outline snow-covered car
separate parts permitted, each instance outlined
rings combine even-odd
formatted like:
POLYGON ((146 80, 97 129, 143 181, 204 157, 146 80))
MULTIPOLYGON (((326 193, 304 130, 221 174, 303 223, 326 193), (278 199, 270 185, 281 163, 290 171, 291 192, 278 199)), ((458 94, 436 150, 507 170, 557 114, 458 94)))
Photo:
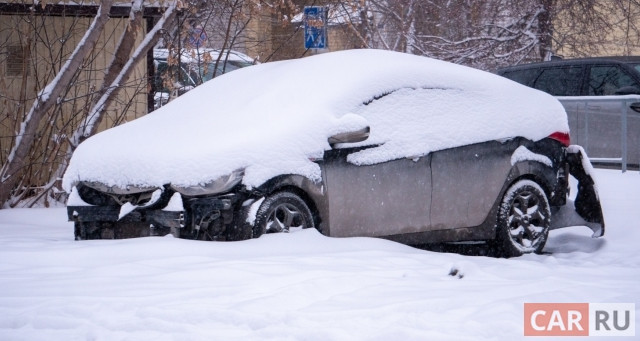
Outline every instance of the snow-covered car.
POLYGON ((212 240, 242 240, 272 232, 284 232, 304 228, 317 228, 323 235, 339 237, 362 236, 381 237, 410 244, 458 241, 490 241, 506 256, 542 251, 551 227, 588 225, 598 237, 604 233, 604 222, 588 159, 579 146, 570 146, 567 116, 561 104, 549 95, 486 72, 423 57, 380 50, 351 50, 247 67, 208 82, 150 114, 87 139, 75 151, 62 183, 69 193, 68 218, 75 223, 75 239, 121 238, 172 234, 179 237, 212 240), (568 197, 568 179, 570 174, 580 181, 575 205, 568 197))

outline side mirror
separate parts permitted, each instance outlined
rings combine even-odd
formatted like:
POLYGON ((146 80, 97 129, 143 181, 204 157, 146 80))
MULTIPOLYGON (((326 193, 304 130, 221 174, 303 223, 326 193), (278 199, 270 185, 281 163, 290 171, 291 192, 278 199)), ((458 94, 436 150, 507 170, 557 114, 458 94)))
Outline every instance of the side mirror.
POLYGON ((636 86, 625 86, 620 88, 615 91, 615 95, 635 95, 640 94, 640 88, 636 86))
POLYGON ((370 127, 368 126, 361 129, 354 131, 339 133, 328 138, 328 142, 332 148, 335 144, 345 143, 353 143, 365 141, 369 137, 370 131, 370 127))

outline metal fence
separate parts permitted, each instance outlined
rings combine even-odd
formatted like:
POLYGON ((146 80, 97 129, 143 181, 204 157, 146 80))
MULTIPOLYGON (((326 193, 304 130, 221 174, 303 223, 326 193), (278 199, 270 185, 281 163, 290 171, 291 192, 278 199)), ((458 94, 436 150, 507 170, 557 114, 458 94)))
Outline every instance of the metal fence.
POLYGON ((625 96, 575 97, 557 97, 567 111, 571 133, 572 144, 582 145, 589 156, 592 163, 620 165, 622 172, 626 172, 630 164, 635 167, 640 166, 640 111, 640 95, 629 95, 625 96))

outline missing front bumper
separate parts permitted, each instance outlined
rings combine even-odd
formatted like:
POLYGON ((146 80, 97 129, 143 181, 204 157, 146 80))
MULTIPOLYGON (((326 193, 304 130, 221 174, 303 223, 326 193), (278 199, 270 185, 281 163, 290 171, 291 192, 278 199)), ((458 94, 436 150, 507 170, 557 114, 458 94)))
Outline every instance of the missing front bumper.
POLYGON ((80 222, 107 222, 138 223, 145 223, 151 226, 159 227, 176 228, 184 227, 184 211, 140 210, 134 211, 119 219, 120 211, 120 206, 68 206, 67 210, 69 221, 80 222))

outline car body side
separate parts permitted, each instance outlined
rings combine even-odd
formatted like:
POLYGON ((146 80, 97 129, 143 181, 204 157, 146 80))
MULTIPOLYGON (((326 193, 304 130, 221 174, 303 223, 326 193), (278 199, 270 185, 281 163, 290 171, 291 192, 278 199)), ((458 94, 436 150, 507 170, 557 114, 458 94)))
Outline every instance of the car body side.
POLYGON ((299 192, 316 216, 316 225, 324 235, 339 237, 364 236, 388 238, 410 244, 433 242, 477 240, 487 240, 495 238, 497 208, 507 188, 519 179, 531 179, 542 185, 553 208, 566 204, 568 171, 564 149, 558 141, 547 139, 535 142, 520 137, 504 141, 492 141, 438 151, 425 156, 395 160, 373 165, 357 166, 345 160, 349 154, 359 151, 363 147, 334 149, 326 152, 321 164, 323 181, 319 184, 299 176, 282 176, 262 186, 260 190, 261 195, 285 190, 299 192), (522 160, 512 164, 511 159, 514 151, 521 145, 552 160, 551 166, 535 160, 522 160))
MULTIPOLYGON (((255 188, 249 190, 241 185, 230 192, 211 197, 182 197, 184 212, 165 212, 162 208, 175 193, 168 189, 163 192, 164 203, 136 210, 134 214, 128 214, 122 221, 138 227, 132 231, 139 233, 150 225, 155 226, 141 235, 173 233, 180 237, 199 238, 189 226, 212 229, 218 233, 205 239, 224 240, 251 238, 250 227, 246 223, 250 212, 249 207, 260 199, 281 191, 293 192, 303 199, 312 212, 318 230, 327 236, 342 237, 361 236, 382 237, 410 244, 453 241, 488 240, 495 238, 498 206, 508 187, 519 179, 531 179, 542 186, 553 208, 566 204, 568 172, 564 147, 557 141, 548 138, 535 142, 522 138, 501 141, 491 141, 434 152, 424 156, 394 160, 372 165, 355 165, 347 161, 347 155, 370 147, 341 148, 328 150, 322 159, 317 161, 322 170, 322 182, 313 181, 300 175, 280 175, 255 188), (511 161, 514 151, 522 145, 532 152, 546 157, 551 161, 551 165, 534 160, 511 161), (212 216, 211 224, 219 224, 215 228, 205 225, 212 216)), ((70 219, 80 223, 98 220, 120 222, 120 206, 106 202, 106 207, 112 206, 110 213, 96 218, 93 206, 68 206, 70 219)))

